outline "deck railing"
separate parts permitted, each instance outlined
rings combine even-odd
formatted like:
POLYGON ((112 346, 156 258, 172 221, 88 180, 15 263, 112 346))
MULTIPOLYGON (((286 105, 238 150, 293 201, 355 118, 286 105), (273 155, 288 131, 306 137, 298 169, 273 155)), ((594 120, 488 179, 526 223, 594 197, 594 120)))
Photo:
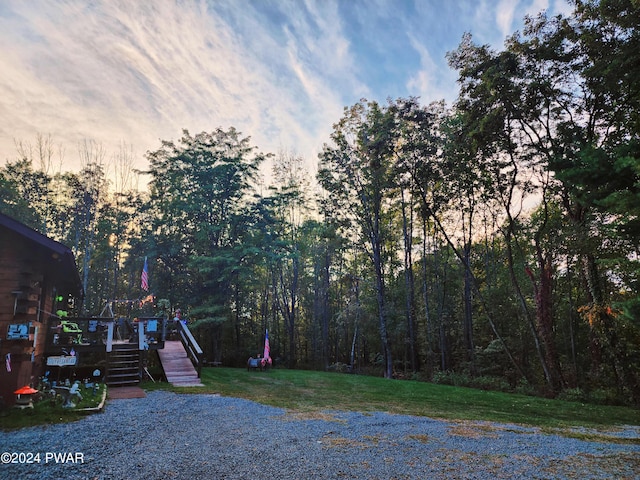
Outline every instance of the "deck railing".
POLYGON ((108 343, 137 343, 141 340, 139 333, 143 331, 146 348, 161 348, 166 336, 166 320, 161 317, 145 317, 132 320, 121 318, 116 319, 109 317, 65 318, 51 317, 47 324, 46 350, 50 352, 55 351, 68 351, 72 349, 99 350, 104 350, 108 343))
POLYGON ((201 371, 203 360, 203 352, 201 348, 186 324, 182 322, 177 322, 177 330, 181 341, 189 358, 193 364, 199 378, 201 375, 201 371))
POLYGON ((47 324, 47 336, 46 345, 48 350, 68 350, 80 347, 94 347, 99 348, 107 343, 108 324, 113 322, 113 318, 107 317, 103 318, 99 317, 83 318, 65 318, 51 317, 47 324))

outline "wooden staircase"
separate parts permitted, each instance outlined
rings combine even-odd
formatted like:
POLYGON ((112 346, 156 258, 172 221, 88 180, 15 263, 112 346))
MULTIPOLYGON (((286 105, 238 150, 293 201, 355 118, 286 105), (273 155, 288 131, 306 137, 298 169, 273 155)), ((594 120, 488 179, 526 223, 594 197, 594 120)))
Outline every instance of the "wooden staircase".
POLYGON ((115 345, 108 357, 108 367, 106 375, 106 384, 113 387, 136 385, 140 383, 141 377, 141 361, 139 345, 133 344, 125 344, 115 345))
POLYGON ((157 351, 168 382, 175 386, 203 386, 199 379, 198 374, 181 341, 165 341, 164 348, 157 351))

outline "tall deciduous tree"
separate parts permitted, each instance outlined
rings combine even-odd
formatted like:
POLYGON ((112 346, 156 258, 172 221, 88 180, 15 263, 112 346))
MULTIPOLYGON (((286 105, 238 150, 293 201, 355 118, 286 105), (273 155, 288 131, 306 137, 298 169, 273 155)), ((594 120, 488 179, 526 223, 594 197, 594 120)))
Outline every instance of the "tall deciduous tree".
MULTIPOLYGON (((522 127, 523 116, 521 103, 523 95, 519 82, 513 79, 523 75, 515 55, 509 51, 497 53, 487 47, 473 44, 471 36, 466 35, 457 50, 448 54, 450 64, 460 71, 461 92, 456 107, 463 130, 462 143, 475 152, 475 156, 484 158, 484 175, 490 177, 491 195, 495 204, 503 208, 501 215, 507 219, 502 230, 505 237, 507 252, 507 261, 513 285, 524 315, 531 327, 532 335, 546 380, 552 390, 559 382, 559 373, 553 376, 544 352, 554 352, 555 348, 543 348, 539 339, 543 325, 549 325, 550 310, 541 308, 550 300, 550 290, 539 289, 536 323, 531 318, 526 300, 515 272, 513 248, 517 241, 515 237, 515 225, 522 208, 517 205, 518 198, 521 202, 534 187, 528 179, 532 174, 530 153, 526 151, 527 123, 522 127)), ((539 271, 548 273, 543 264, 539 271)), ((551 361, 555 364, 557 359, 552 355, 551 361)), ((532 277, 532 283, 536 286, 536 279, 532 277)), ((544 284, 549 285, 545 277, 544 284)))
POLYGON ((272 188, 273 210, 273 216, 276 221, 275 232, 283 248, 274 268, 274 288, 276 304, 284 320, 289 341, 287 355, 289 367, 294 367, 297 359, 296 338, 298 334, 300 311, 300 285, 303 266, 301 226, 308 210, 306 197, 309 183, 303 164, 303 158, 290 152, 282 151, 274 158, 274 178, 275 182, 272 188))
MULTIPOLYGON (((616 171, 616 152, 622 144, 627 151, 633 135, 624 124, 633 117, 633 107, 638 101, 629 95, 631 83, 622 76, 610 73, 609 57, 619 64, 627 62, 620 53, 634 54, 630 47, 638 42, 632 26, 637 23, 637 5, 627 1, 614 2, 576 1, 577 13, 571 18, 549 18, 544 14, 526 20, 525 31, 508 39, 504 52, 493 52, 487 47, 474 46, 468 36, 450 59, 451 64, 461 72, 461 98, 457 105, 476 121, 477 130, 484 133, 475 136, 482 144, 499 139, 498 155, 516 157, 520 169, 534 169, 544 181, 545 204, 557 197, 562 203, 566 217, 570 219, 578 233, 571 247, 578 258, 584 282, 583 298, 591 305, 591 311, 599 311, 599 322, 591 322, 593 374, 599 371, 602 347, 608 343, 610 351, 615 352, 617 340, 610 316, 603 313, 610 298, 609 277, 603 269, 601 259, 606 243, 601 242, 600 216, 596 214, 595 199, 603 189, 594 180, 612 186, 620 182, 610 173, 616 171), (605 325, 600 331, 593 325, 605 325)), ((541 229, 531 240, 535 250, 535 269, 529 269, 536 300, 536 327, 544 348, 547 372, 553 389, 557 392, 564 384, 555 347, 552 285, 554 273, 550 263, 554 247, 542 233, 549 217, 539 223, 541 229)), ((619 360, 613 360, 613 374, 619 378, 617 370, 624 370, 619 360)), ((628 156, 617 164, 622 170, 629 167, 628 156)))
POLYGON ((6 164, 0 171, 0 211, 5 214, 11 216, 32 228, 38 229, 42 227, 42 219, 37 209, 37 204, 31 201, 29 190, 26 186, 31 184, 31 180, 25 183, 26 178, 23 177, 27 174, 31 175, 33 171, 31 163, 22 161, 23 162, 10 163, 6 164))
MULTIPOLYGON (((425 108, 421 107, 415 98, 397 100, 398 112, 397 138, 395 148, 395 173, 399 190, 403 245, 405 297, 405 313, 407 328, 407 347, 410 366, 414 372, 419 369, 420 359, 418 348, 418 329, 413 256, 414 250, 414 228, 417 209, 421 199, 420 188, 414 183, 418 172, 425 164, 425 159, 433 157, 441 145, 437 140, 436 123, 437 112, 443 108, 443 104, 435 104, 425 108)), ((428 313, 428 306, 425 302, 425 309, 428 313)), ((424 214, 424 208, 419 211, 424 214)))
POLYGON ((335 126, 331 137, 334 145, 326 145, 320 155, 320 169, 318 177, 321 185, 333 195, 342 199, 349 210, 350 217, 358 227, 360 241, 366 246, 374 276, 379 331, 384 362, 384 377, 389 378, 393 377, 393 365, 391 344, 388 329, 388 320, 386 282, 386 268, 390 252, 385 250, 387 238, 393 233, 388 229, 389 201, 390 193, 396 189, 393 166, 395 161, 397 106, 393 103, 381 107, 377 102, 361 102, 345 110, 344 116, 335 126))
POLYGON ((238 280, 237 273, 248 253, 244 251, 241 239, 245 231, 246 212, 250 210, 250 194, 255 184, 259 166, 265 157, 234 129, 225 130, 218 129, 210 133, 202 132, 192 137, 186 129, 178 143, 164 141, 160 149, 148 154, 152 179, 150 183, 155 249, 147 254, 152 258, 156 257, 158 269, 164 277, 164 283, 156 294, 174 294, 173 303, 190 309, 189 313, 197 328, 205 332, 207 351, 212 358, 220 360, 221 324, 233 316, 233 311, 243 308, 233 302, 238 280), (177 284, 185 287, 176 290, 177 284))
POLYGON ((77 223, 76 236, 77 255, 80 259, 82 264, 81 271, 83 286, 85 296, 81 310, 84 315, 98 307, 103 297, 99 294, 89 295, 89 282, 92 259, 96 246, 96 236, 98 235, 99 213, 107 193, 107 182, 104 170, 104 161, 106 152, 102 144, 90 140, 86 140, 79 145, 78 151, 81 159, 82 169, 78 176, 78 198, 76 219, 77 223))

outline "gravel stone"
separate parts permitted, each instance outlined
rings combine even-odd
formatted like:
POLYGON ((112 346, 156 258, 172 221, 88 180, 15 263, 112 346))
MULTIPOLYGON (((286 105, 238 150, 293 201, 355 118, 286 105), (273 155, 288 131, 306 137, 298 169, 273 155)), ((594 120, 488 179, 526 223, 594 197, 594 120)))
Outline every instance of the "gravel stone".
MULTIPOLYGON (((331 411, 307 414, 299 414, 241 399, 209 395, 191 395, 155 390, 142 399, 109 400, 103 413, 91 415, 77 422, 0 433, 0 452, 40 453, 39 463, 23 464, 16 463, 0 464, 0 479, 93 479, 106 480, 157 479, 244 479, 265 478, 292 479, 500 479, 523 478, 548 479, 576 478, 603 479, 640 477, 640 445, 589 441, 545 433, 536 428, 486 422, 454 422, 404 415, 331 411), (69 454, 59 464, 46 453, 69 454)), ((604 432, 576 428, 577 432, 624 438, 640 438, 640 427, 627 427, 604 432)))

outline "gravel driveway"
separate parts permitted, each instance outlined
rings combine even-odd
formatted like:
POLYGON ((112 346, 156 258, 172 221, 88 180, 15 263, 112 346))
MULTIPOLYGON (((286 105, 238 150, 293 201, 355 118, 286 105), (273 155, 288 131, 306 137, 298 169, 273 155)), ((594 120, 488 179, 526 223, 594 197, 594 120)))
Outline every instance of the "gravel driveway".
MULTIPOLYGON (((0 452, 15 452, 14 460, 18 462, 32 460, 30 464, 4 463, 0 465, 0 479, 264 479, 344 479, 480 479, 521 478, 556 479, 560 478, 607 479, 640 478, 640 445, 592 442, 541 433, 535 428, 490 423, 441 421, 427 418, 379 413, 326 412, 318 414, 296 414, 246 400, 209 395, 182 395, 164 391, 149 392, 144 399, 109 400, 103 413, 88 416, 79 422, 0 433, 0 452)), ((601 435, 640 438, 640 427, 630 427, 601 435)))

